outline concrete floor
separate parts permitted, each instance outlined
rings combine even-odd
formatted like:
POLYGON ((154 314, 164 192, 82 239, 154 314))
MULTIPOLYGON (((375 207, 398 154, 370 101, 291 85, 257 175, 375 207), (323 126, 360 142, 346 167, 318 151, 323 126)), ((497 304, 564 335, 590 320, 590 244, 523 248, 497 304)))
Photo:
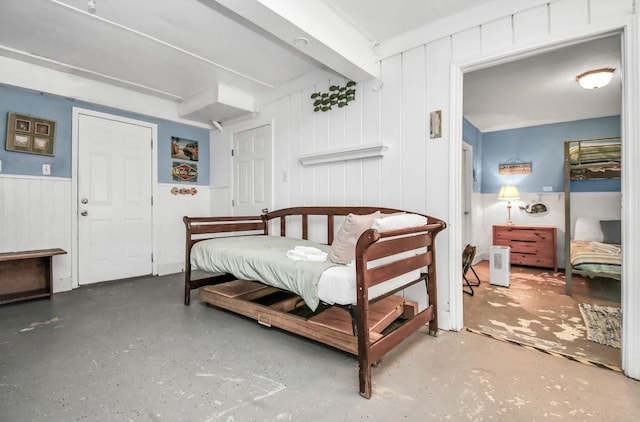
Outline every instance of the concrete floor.
POLYGON ((178 275, 104 283, 54 295, 53 300, 39 300, 0 307, 0 421, 350 421, 357 420, 390 421, 460 420, 471 421, 536 421, 549 419, 615 421, 635 421, 640 413, 640 383, 613 371, 588 366, 466 332, 443 332, 435 339, 421 330, 385 357, 373 371, 373 399, 367 400, 357 394, 357 362, 346 354, 278 330, 265 328, 250 320, 200 304, 195 298, 189 308, 182 305, 182 277, 178 275))

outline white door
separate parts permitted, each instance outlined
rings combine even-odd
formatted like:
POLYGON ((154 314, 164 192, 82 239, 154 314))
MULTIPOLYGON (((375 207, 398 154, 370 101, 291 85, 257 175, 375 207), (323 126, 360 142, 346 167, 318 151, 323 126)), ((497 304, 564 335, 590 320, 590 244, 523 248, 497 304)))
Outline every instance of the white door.
POLYGON ((461 165, 462 171, 462 187, 461 192, 462 196, 461 200, 462 208, 462 244, 460 250, 462 251, 465 245, 469 244, 473 244, 473 240, 472 207, 473 175, 473 153, 471 145, 470 145, 463 141, 462 144, 462 161, 461 165))
POLYGON ((234 180, 234 215, 240 216, 245 215, 260 215, 263 209, 270 209, 271 203, 271 184, 272 180, 271 173, 271 125, 267 125, 233 134, 233 158, 234 180))
POLYGON ((78 118, 77 134, 78 144, 78 276, 79 285, 151 274, 152 266, 152 127, 117 120, 117 116, 111 118, 80 114, 78 118))

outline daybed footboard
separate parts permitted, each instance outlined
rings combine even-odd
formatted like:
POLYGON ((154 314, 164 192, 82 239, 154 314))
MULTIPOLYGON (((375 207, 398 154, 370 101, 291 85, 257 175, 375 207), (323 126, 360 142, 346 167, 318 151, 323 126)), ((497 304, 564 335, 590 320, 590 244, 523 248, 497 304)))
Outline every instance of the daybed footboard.
POLYGON ((436 335, 438 330, 435 258, 435 236, 447 226, 443 221, 427 216, 427 225, 386 231, 366 230, 357 241, 355 263, 356 281, 355 304, 344 306, 321 305, 313 313, 297 295, 252 281, 238 280, 232 274, 220 274, 192 280, 191 249, 194 244, 206 238, 255 234, 268 235, 270 227, 280 227, 280 236, 287 236, 287 225, 293 225, 297 236, 308 240, 310 227, 309 217, 314 216, 314 225, 324 218, 327 245, 333 242, 336 216, 346 216, 350 213, 365 215, 379 210, 386 214, 404 212, 396 209, 373 207, 298 207, 274 211, 261 216, 241 217, 184 218, 187 231, 184 302, 189 305, 191 289, 200 288, 199 296, 202 301, 253 318, 263 325, 277 327, 318 341, 356 355, 359 363, 360 395, 371 398, 371 366, 405 338, 428 323, 430 334, 436 335), (420 310, 418 304, 394 294, 421 281, 426 281, 428 304, 420 310), (421 275, 388 289, 382 283, 413 271, 421 275), (376 287, 378 296, 373 298, 370 289, 376 287))

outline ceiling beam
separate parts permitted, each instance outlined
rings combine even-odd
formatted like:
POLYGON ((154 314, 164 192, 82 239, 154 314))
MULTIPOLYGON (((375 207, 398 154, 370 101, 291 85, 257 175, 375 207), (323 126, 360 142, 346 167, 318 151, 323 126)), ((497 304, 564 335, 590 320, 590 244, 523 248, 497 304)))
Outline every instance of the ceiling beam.
POLYGON ((320 0, 291 1, 287 0, 214 0, 219 4, 242 17, 344 77, 358 82, 379 77, 378 59, 369 40, 356 30, 324 3, 320 0), (304 46, 296 44, 295 39, 305 38, 309 42, 304 46))

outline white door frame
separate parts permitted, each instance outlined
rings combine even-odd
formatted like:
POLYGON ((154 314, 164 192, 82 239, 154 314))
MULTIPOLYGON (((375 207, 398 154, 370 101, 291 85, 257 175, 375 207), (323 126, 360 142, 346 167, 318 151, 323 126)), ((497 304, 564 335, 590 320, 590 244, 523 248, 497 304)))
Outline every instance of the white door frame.
POLYGON ((473 199, 473 147, 462 139, 461 144, 461 151, 467 151, 467 154, 461 157, 461 172, 472 180, 466 186, 461 179, 461 186, 465 188, 460 190, 464 199, 461 201, 462 219, 466 219, 466 224, 462 225, 472 231, 465 237, 461 232, 461 240, 459 252, 463 250, 467 243, 474 244, 473 227, 473 199), (469 209, 464 209, 465 201, 468 208, 469 209), (465 217, 465 212, 468 215, 465 217))
MULTIPOLYGON (((152 173, 151 178, 153 198, 157 198, 157 156, 158 132, 156 124, 148 122, 77 107, 72 107, 72 154, 71 209, 71 216, 72 220, 71 225, 72 230, 71 259, 72 289, 79 287, 79 268, 78 247, 79 243, 78 232, 78 157, 79 135, 78 131, 80 114, 99 118, 103 118, 125 123, 133 124, 150 128, 152 136, 152 164, 151 169, 152 173)), ((153 222, 158 221, 156 214, 156 207, 152 205, 152 252, 154 257, 156 256, 157 242, 156 228, 153 222)), ((158 260, 154 259, 152 265, 152 275, 158 275, 158 260)))
MULTIPOLYGON (((622 144, 622 230, 624 247, 622 251, 622 276, 640 273, 640 260, 635 259, 640 252, 640 230, 630 230, 630 222, 635 220, 640 212, 640 196, 637 192, 640 181, 640 169, 632 163, 640 156, 640 143, 635 142, 640 134, 640 121, 635 118, 640 112, 640 102, 637 95, 640 90, 640 65, 639 61, 640 35, 637 16, 621 19, 615 24, 592 27, 587 30, 550 38, 546 42, 524 48, 518 48, 506 53, 493 55, 451 63, 451 109, 449 125, 450 129, 450 174, 453 193, 461 189, 461 159, 463 84, 463 73, 488 67, 566 45, 583 41, 610 33, 620 32, 623 41, 622 52, 622 112, 621 121, 622 137, 629 141, 622 144)), ((640 380, 640 283, 622 282, 622 293, 623 322, 622 327, 622 368, 627 376, 640 380)), ((460 195, 450 195, 449 210, 449 227, 451 239, 449 245, 450 296, 451 328, 459 331, 463 326, 463 294, 459 284, 462 277, 461 258, 458 247, 461 241, 460 195)))

